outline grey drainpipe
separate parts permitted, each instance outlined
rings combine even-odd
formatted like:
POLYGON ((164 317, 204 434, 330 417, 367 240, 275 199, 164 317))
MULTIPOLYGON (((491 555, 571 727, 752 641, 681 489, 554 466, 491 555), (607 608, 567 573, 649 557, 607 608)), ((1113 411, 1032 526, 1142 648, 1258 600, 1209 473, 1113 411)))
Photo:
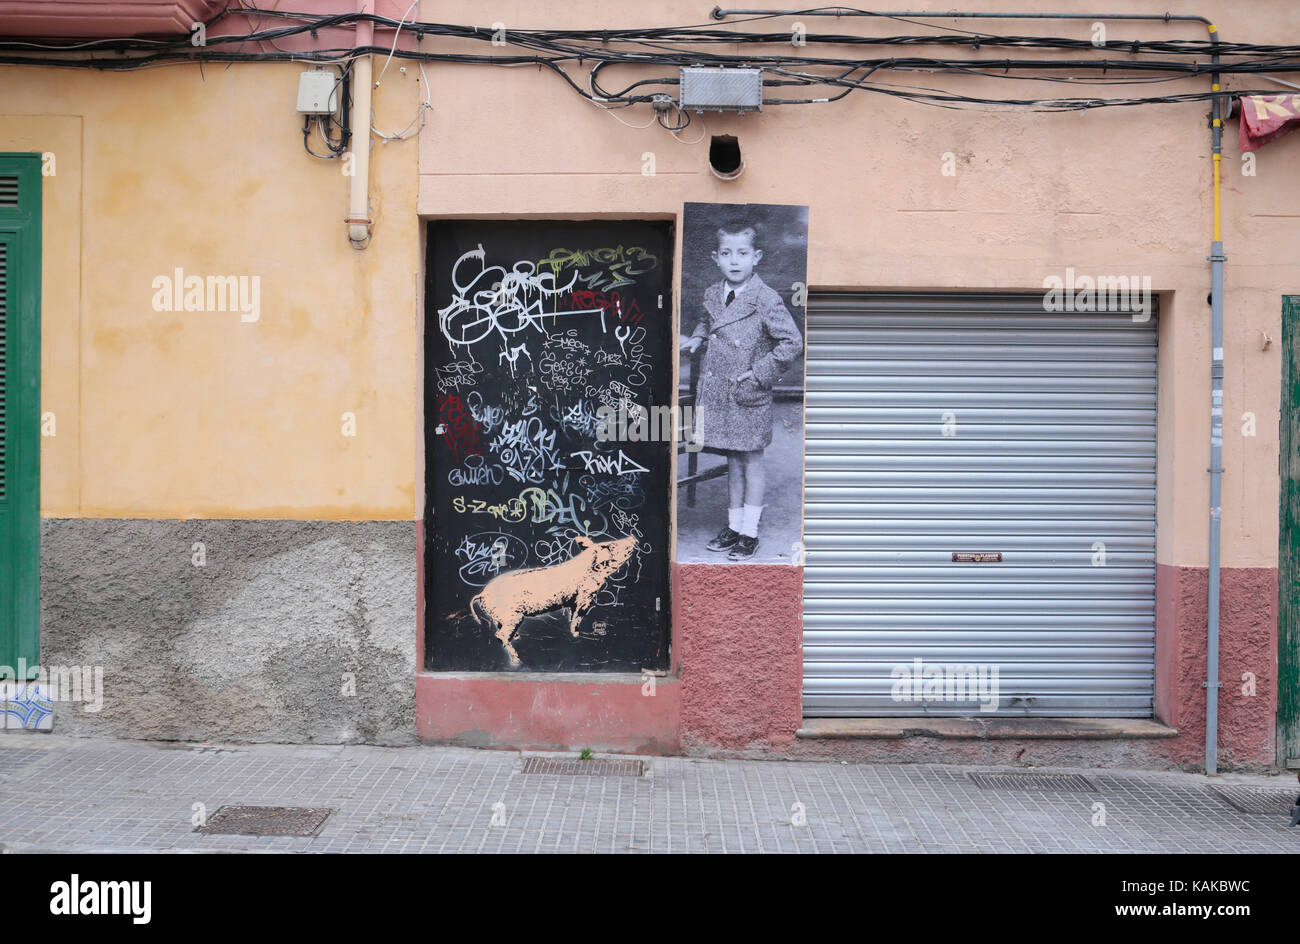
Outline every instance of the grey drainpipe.
MULTIPOLYGON (((1210 501, 1208 587, 1207 681, 1203 682, 1207 694, 1205 764, 1206 774, 1217 775, 1218 696, 1221 683, 1219 679, 1221 490, 1223 423, 1223 267, 1225 260, 1220 229, 1220 177, 1222 122, 1221 95, 1212 99, 1212 157, 1214 177, 1214 217, 1211 249, 1212 277, 1211 301, 1212 311, 1211 412, 1210 501)), ((721 20, 731 15, 782 16, 863 16, 867 17, 1112 20, 1165 21, 1192 21, 1204 24, 1208 29, 1213 50, 1212 63, 1217 67, 1220 62, 1217 29, 1209 19, 1195 15, 1149 14, 1021 13, 904 11, 888 12, 825 8, 816 11, 798 10, 724 9, 714 7, 713 19, 721 20)), ((1220 75, 1217 70, 1212 75, 1212 91, 1220 91, 1220 75)))
MULTIPOLYGON (((1221 480, 1222 474, 1223 412, 1223 275, 1225 258, 1221 238, 1221 147, 1222 131, 1221 96, 1212 98, 1212 156, 1214 180, 1213 235, 1211 247, 1212 280, 1211 299, 1212 313, 1211 408, 1210 491, 1208 602, 1207 682, 1205 770, 1208 775, 1217 775, 1218 703, 1219 699, 1220 591, 1221 480)), ((1216 67, 1219 63, 1217 30, 1212 24, 1209 28, 1212 43, 1215 48, 1212 60, 1216 67)), ((1212 76, 1212 90, 1220 91, 1220 76, 1216 69, 1212 76)))

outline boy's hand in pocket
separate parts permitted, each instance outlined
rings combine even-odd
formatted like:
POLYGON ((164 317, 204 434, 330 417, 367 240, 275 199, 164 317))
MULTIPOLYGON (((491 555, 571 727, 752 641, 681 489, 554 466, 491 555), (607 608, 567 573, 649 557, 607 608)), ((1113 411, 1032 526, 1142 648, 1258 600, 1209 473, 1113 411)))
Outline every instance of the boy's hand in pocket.
POLYGON ((703 339, 699 337, 688 337, 682 339, 680 343, 680 350, 693 353, 702 345, 703 339))
POLYGON ((747 380, 753 380, 757 382, 756 378, 752 370, 747 370, 737 378, 737 383, 747 380))

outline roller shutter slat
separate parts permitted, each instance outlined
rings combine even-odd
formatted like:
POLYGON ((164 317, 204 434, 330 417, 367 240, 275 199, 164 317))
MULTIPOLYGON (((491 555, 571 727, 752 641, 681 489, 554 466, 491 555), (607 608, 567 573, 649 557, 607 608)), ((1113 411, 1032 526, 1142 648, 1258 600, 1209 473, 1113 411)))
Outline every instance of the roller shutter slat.
POLYGON ((804 713, 809 716, 958 716, 1151 717, 1153 703, 1156 444, 1156 318, 1135 321, 1129 313, 1044 313, 1040 296, 884 296, 857 294, 812 295, 808 315, 805 490, 804 713), (892 670, 920 656, 928 665, 998 665, 1001 700, 997 712, 979 712, 976 704, 894 702, 892 670), (1001 552, 1001 563, 952 562, 953 551, 1001 552), (956 436, 943 437, 944 413, 954 414, 956 436), (1094 566, 1096 541, 1106 544, 1105 566, 1094 566))

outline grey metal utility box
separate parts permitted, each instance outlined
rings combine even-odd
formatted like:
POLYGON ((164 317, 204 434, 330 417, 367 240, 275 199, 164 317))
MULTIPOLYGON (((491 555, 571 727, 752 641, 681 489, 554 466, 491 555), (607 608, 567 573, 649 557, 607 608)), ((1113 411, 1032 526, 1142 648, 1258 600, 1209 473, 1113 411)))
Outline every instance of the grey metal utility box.
POLYGON ((680 71, 680 105, 684 110, 734 112, 762 111, 762 69, 699 67, 683 67, 680 71))

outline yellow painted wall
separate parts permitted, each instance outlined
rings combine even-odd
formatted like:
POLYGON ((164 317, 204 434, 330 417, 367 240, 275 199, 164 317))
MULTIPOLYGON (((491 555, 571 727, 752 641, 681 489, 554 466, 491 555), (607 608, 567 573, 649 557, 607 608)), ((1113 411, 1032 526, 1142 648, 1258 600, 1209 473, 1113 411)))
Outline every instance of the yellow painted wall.
MULTIPOLYGON (((347 241, 348 183, 338 163, 307 157, 295 104, 300 64, 243 64, 230 66, 156 68, 123 74, 0 66, 0 151, 52 152, 56 174, 44 179, 42 367, 42 409, 56 416, 56 436, 43 439, 41 510, 47 516, 410 519, 415 515, 419 237, 415 210, 417 141, 374 143, 370 203, 376 223, 370 249, 356 252, 347 241), (179 267, 187 274, 260 276, 260 318, 245 324, 237 312, 155 312, 153 279, 179 267), (356 413, 357 436, 342 436, 342 413, 356 413)), ((415 73, 390 70, 375 100, 375 124, 386 132, 403 128, 418 106, 415 73)))

